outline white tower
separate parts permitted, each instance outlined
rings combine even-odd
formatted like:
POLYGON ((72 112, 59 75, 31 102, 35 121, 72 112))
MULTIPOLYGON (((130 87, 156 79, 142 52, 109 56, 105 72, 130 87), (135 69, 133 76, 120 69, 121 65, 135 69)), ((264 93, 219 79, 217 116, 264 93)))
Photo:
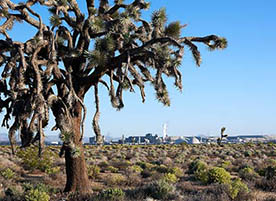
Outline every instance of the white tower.
POLYGON ((167 123, 164 123, 163 126, 163 139, 164 141, 167 137, 167 123))

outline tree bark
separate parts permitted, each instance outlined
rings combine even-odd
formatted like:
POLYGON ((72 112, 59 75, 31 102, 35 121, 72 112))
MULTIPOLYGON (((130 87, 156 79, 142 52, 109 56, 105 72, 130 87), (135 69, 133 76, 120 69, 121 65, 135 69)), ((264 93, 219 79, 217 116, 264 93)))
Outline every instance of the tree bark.
POLYGON ((78 103, 75 108, 77 116, 73 118, 73 139, 76 149, 72 149, 71 147, 66 147, 64 148, 65 154, 66 172, 67 180, 66 185, 64 191, 67 192, 76 192, 76 191, 82 194, 83 194, 91 192, 91 188, 90 183, 88 177, 85 159, 84 155, 84 151, 80 129, 81 123, 81 113, 82 109, 80 104, 78 103), (78 153, 72 153, 76 151, 77 149, 78 153))

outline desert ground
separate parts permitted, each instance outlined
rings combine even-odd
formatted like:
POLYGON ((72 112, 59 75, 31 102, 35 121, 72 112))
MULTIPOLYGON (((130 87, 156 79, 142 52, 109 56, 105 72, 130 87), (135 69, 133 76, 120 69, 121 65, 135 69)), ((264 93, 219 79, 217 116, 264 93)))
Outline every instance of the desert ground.
POLYGON ((276 144, 258 144, 248 143, 246 144, 225 144, 221 146, 215 145, 189 145, 185 144, 175 145, 120 145, 94 146, 84 146, 88 172, 91 183, 91 193, 87 195, 80 195, 76 193, 62 193, 66 181, 65 169, 65 159, 58 156, 60 146, 47 146, 40 159, 37 154, 37 149, 33 147, 22 150, 18 146, 16 156, 11 155, 10 146, 0 146, 0 200, 26 201, 69 200, 148 200, 211 201, 276 201, 276 144))

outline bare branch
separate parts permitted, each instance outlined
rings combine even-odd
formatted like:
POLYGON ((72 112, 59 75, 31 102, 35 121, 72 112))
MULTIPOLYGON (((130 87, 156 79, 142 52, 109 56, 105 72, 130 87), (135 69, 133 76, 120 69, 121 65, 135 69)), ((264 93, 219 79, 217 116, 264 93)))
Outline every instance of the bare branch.
POLYGON ((96 109, 93 119, 93 129, 96 136, 96 141, 98 144, 102 144, 103 142, 102 143, 101 133, 98 121, 99 121, 100 113, 99 102, 98 89, 98 85, 95 85, 94 87, 94 91, 95 101, 96 109))

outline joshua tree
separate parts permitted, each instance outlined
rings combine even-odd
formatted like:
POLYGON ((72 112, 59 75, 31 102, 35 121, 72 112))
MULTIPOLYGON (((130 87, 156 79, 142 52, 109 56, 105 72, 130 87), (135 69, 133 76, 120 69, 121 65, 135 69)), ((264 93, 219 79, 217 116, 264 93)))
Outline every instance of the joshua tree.
POLYGON ((52 130, 59 129, 63 144, 60 155, 65 155, 67 180, 65 191, 75 191, 86 192, 90 189, 87 175, 82 143, 83 133, 83 124, 86 114, 86 108, 83 101, 86 93, 90 90, 94 90, 96 110, 93 120, 93 127, 98 143, 102 142, 100 128, 98 123, 100 112, 98 92, 98 87, 101 83, 106 87, 113 107, 119 110, 124 106, 122 92, 140 90, 143 103, 145 101, 144 82, 150 82, 155 88, 157 100, 169 107, 170 102, 163 75, 174 78, 176 87, 182 90, 180 66, 185 46, 189 48, 198 66, 202 61, 196 43, 202 43, 206 45, 212 50, 225 48, 227 44, 226 39, 213 35, 202 37, 181 37, 181 31, 185 26, 177 22, 167 23, 165 9, 161 9, 153 13, 150 22, 141 18, 141 11, 149 8, 149 3, 143 0, 135 0, 131 3, 127 4, 120 0, 99 0, 99 7, 95 7, 94 0, 78 1, 86 4, 87 10, 82 11, 76 0, 27 0, 18 4, 11 0, 0 0, 0 66, 3 67, 0 84, 0 91, 1 95, 0 106, 1 111, 5 108, 5 115, 1 126, 9 128, 9 137, 13 153, 14 153, 14 136, 17 131, 21 139, 21 148, 38 143, 40 155, 43 150, 44 138, 43 130, 48 123, 50 110, 52 111, 56 124, 52 130), (37 32, 26 41, 15 41, 9 35, 9 31, 19 21, 35 28, 37 32), (50 14, 50 25, 36 10, 40 7, 48 7, 50 14), (8 125, 12 116, 13 124, 8 125))
POLYGON ((222 146, 221 145, 221 143, 224 138, 228 138, 226 137, 229 135, 225 134, 224 133, 226 129, 227 128, 223 127, 221 129, 221 134, 219 138, 217 140, 218 145, 222 146))

